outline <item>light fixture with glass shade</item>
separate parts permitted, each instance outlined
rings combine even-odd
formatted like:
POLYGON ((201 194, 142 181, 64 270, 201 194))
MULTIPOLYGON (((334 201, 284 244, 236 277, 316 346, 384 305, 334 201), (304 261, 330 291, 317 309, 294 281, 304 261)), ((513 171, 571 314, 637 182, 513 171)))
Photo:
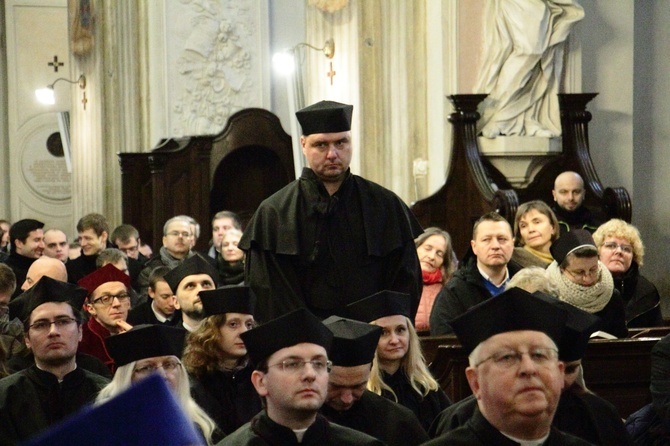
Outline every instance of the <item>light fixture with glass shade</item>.
MULTIPOLYGON (((86 78, 84 74, 81 74, 77 80, 71 80, 64 78, 60 78, 56 79, 53 83, 44 88, 38 89, 35 90, 36 97, 39 102, 43 104, 50 105, 55 104, 55 98, 54 87, 56 83, 60 81, 64 81, 73 84, 78 84, 81 89, 85 90, 86 87, 86 78)), ((84 90, 83 97, 82 102, 85 108, 87 102, 86 95, 84 90)))

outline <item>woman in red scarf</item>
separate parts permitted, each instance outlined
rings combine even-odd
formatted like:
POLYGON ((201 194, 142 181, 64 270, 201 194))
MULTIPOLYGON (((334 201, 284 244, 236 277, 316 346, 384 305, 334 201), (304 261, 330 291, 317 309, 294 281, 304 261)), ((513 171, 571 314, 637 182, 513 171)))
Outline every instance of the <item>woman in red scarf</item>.
POLYGON ((416 248, 422 271, 423 281, 423 290, 415 320, 415 327, 417 332, 429 331, 429 318, 437 294, 455 271, 457 266, 457 260, 452 248, 451 237, 446 231, 436 227, 429 227, 415 241, 416 248))

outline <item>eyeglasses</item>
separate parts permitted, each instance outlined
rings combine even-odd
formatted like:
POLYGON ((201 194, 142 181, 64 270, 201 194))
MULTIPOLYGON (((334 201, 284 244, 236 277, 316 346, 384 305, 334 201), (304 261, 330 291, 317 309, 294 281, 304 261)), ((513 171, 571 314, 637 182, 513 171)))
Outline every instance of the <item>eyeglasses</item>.
POLYGON ((30 325, 29 328, 38 333, 42 332, 46 332, 50 330, 53 324, 58 330, 64 329, 68 327, 77 322, 76 319, 69 317, 59 317, 53 321, 45 320, 39 320, 30 325))
POLYGON ((586 278, 587 277, 593 277, 598 278, 600 274, 600 270, 597 266, 587 271, 580 271, 574 272, 567 269, 565 269, 565 271, 577 280, 582 280, 586 278))
POLYGON ((118 249, 126 254, 129 254, 137 252, 139 247, 140 246, 136 245, 134 246, 122 248, 118 248, 118 249))
POLYGON ((332 366, 332 362, 329 360, 311 360, 289 359, 276 364, 269 365, 268 367, 280 366, 284 371, 295 374, 302 373, 307 363, 309 363, 316 373, 330 373, 332 366))
POLYGON ((92 301, 93 304, 97 304, 99 303, 105 306, 110 306, 115 298, 119 300, 120 303, 125 303, 129 302, 130 295, 126 292, 122 292, 116 295, 106 294, 101 296, 97 298, 92 301))
POLYGON ((632 254, 633 252, 633 248, 631 245, 619 244, 615 243, 617 242, 608 242, 602 245, 602 246, 606 249, 613 252, 617 250, 617 248, 621 250, 623 253, 628 254, 632 254))
POLYGON ((191 237, 191 233, 189 232, 184 231, 184 232, 175 231, 171 231, 166 234, 167 236, 178 237, 188 238, 191 237))
POLYGON ((524 354, 527 354, 531 360, 538 366, 546 367, 558 359, 558 351, 551 348, 536 348, 526 352, 522 352, 514 350, 506 350, 497 352, 490 356, 475 364, 475 368, 487 361, 492 361, 497 366, 501 368, 508 369, 519 366, 522 360, 524 354))
POLYGON ((145 376, 155 372, 161 367, 167 374, 172 374, 176 372, 178 368, 182 365, 179 361, 173 360, 168 360, 160 364, 150 364, 140 367, 134 369, 133 372, 134 373, 141 376, 145 376))

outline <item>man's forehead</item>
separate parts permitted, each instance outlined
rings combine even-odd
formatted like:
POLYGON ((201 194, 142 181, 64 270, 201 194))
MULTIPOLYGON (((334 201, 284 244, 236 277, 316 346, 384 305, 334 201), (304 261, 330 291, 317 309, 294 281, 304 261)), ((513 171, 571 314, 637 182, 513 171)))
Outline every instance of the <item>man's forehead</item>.
POLYGON ((61 241, 66 241, 67 238, 65 233, 59 230, 48 230, 44 235, 45 240, 54 241, 54 242, 61 241))
POLYGON ((191 225, 187 222, 183 221, 172 221, 167 227, 168 233, 171 229, 184 228, 189 230, 191 229, 191 225))
POLYGON ((352 132, 348 131, 343 132, 329 133, 318 133, 305 136, 305 137, 308 142, 327 141, 336 141, 345 138, 350 138, 352 132))
POLYGON ((477 238, 487 235, 497 235, 501 234, 508 235, 512 236, 512 231, 510 225, 505 221, 488 221, 488 220, 480 223, 477 228, 477 238))
POLYGON ((201 282, 207 280, 211 281, 212 283, 214 282, 211 276, 207 274, 203 273, 198 273, 200 274, 194 274, 186 276, 180 281, 179 286, 181 287, 188 283, 197 282, 201 282))
POLYGON ((482 346, 488 349, 493 349, 506 347, 511 348, 515 348, 519 346, 530 346, 548 348, 553 348, 554 344, 550 337, 545 332, 530 330, 519 330, 517 331, 513 331, 501 333, 492 336, 482 343, 482 346))
POLYGON ((329 378, 332 383, 338 385, 347 385, 360 384, 368 381, 371 371, 371 364, 365 364, 351 367, 346 367, 333 365, 329 378))
POLYGON ((310 358, 317 356, 327 356, 327 353, 324 347, 317 344, 309 343, 302 343, 283 348, 273 353, 270 357, 270 359, 283 360, 291 357, 310 358))
POLYGON ((233 222, 232 218, 228 217, 223 217, 218 219, 214 220, 214 226, 233 226, 233 222))
POLYGON ((114 281, 106 282, 98 286, 91 295, 97 295, 101 294, 105 292, 113 292, 111 293, 118 292, 127 291, 126 286, 122 282, 114 281))
POLYGON ((39 305, 32 311, 30 316, 33 320, 37 319, 60 316, 61 315, 74 316, 73 310, 70 304, 66 302, 55 302, 46 302, 39 305))

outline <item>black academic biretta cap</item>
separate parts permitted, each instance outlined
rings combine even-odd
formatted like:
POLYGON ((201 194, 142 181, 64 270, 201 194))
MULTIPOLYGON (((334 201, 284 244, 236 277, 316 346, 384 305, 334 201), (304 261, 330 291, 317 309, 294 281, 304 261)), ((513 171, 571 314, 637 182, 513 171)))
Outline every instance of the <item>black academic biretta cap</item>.
POLYGON ((353 106, 332 101, 321 101, 296 112, 296 116, 302 128, 302 134, 306 136, 311 134, 320 133, 336 133, 350 130, 353 106))
POLYGON ((199 292, 199 297, 202 303, 204 312, 206 316, 210 316, 219 314, 234 313, 248 314, 253 315, 256 301, 256 297, 249 286, 241 285, 234 285, 230 286, 226 286, 213 290, 207 290, 199 292))
POLYGON ((49 429, 26 441, 24 446, 53 446, 94 444, 98 446, 138 446, 150 445, 173 446, 196 445, 204 444, 202 437, 197 433, 195 423, 187 416, 163 377, 154 374, 136 383, 115 397, 99 405, 88 405, 61 422, 53 424, 49 429))
POLYGON ((452 321, 451 326, 468 355, 482 342, 497 334, 514 331, 529 330, 542 332, 549 336, 558 346, 562 338, 565 324, 568 316, 566 310, 536 297, 522 289, 514 287, 473 307, 452 321))
POLYGON ((110 263, 98 269, 79 280, 78 285, 86 289, 89 296, 102 284, 110 282, 122 282, 128 290, 131 288, 130 277, 110 263))
POLYGON ((337 316, 331 316, 322 322, 334 335, 333 341, 329 358, 335 366, 350 367, 371 363, 374 358, 382 328, 378 326, 358 321, 337 316))
POLYGON ((582 229, 576 229, 569 232, 561 233, 561 236, 551 244, 550 249, 551 254, 555 261, 560 265, 567 256, 569 254, 580 247, 589 246, 595 248, 595 244, 591 234, 587 231, 582 229))
POLYGON ((294 311, 272 320, 240 335, 245 345, 252 364, 256 366, 276 352, 284 348, 293 346, 302 343, 310 343, 319 345, 329 351, 332 343, 333 334, 319 319, 306 309, 302 308, 294 311))
POLYGON ((71 304, 77 311, 81 310, 82 306, 87 295, 87 290, 76 285, 69 283, 56 280, 47 276, 42 276, 32 287, 10 302, 10 309, 11 317, 18 317, 22 321, 27 320, 34 309, 43 304, 49 302, 66 302, 71 304))
POLYGON ((409 294, 388 290, 384 290, 350 304, 346 308, 347 314, 352 318, 360 321, 371 322, 382 317, 397 315, 401 315, 409 318, 411 310, 411 298, 409 294))
POLYGON ((214 266, 213 266, 199 254, 196 254, 188 258, 176 267, 167 273, 164 278, 175 295, 180 282, 187 276, 201 274, 206 274, 210 276, 214 282, 216 287, 218 284, 218 272, 214 266))
POLYGON ((559 351, 559 359, 568 362, 575 361, 583 358, 590 339, 590 335, 597 330, 598 326, 601 322, 600 318, 568 303, 538 291, 532 293, 536 298, 544 300, 566 311, 567 317, 565 329, 561 340, 558 345, 559 351))
POLYGON ((158 324, 142 324, 134 327, 129 331, 108 337, 104 340, 108 351, 118 367, 134 361, 148 358, 171 355, 181 357, 184 349, 185 337, 187 333, 184 329, 158 324))

